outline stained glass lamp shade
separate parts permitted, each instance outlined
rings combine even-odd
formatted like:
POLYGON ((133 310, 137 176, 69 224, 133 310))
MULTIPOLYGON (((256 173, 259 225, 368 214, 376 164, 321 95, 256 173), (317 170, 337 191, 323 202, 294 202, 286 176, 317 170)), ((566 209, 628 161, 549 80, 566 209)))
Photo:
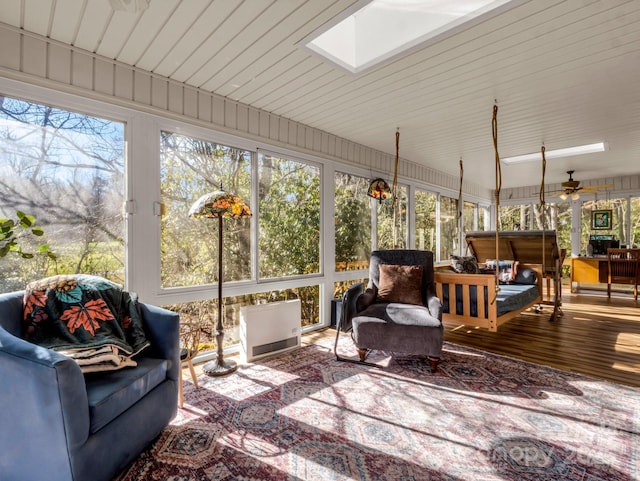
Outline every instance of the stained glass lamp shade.
POLYGON ((236 370, 237 366, 235 362, 224 360, 223 355, 224 328, 222 302, 222 290, 223 270, 222 266, 223 256, 223 217, 239 218, 253 216, 250 208, 240 197, 226 192, 222 188, 217 191, 203 195, 193 204, 189 211, 189 216, 197 218, 218 218, 218 315, 216 329, 217 355, 216 359, 208 362, 203 367, 203 373, 212 376, 219 376, 229 374, 236 370))
POLYGON ((391 195, 391 190, 388 184, 384 179, 380 178, 376 178, 371 181, 367 194, 369 196, 381 202, 386 199, 391 195))

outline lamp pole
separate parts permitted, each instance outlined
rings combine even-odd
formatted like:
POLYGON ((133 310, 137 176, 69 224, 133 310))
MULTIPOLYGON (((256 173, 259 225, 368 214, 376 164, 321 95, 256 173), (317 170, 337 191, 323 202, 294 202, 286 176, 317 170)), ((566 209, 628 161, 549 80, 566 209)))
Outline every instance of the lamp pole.
POLYGON ((218 233, 219 237, 218 242, 218 315, 216 327, 217 356, 216 360, 204 364, 203 369, 204 373, 211 376, 220 376, 232 373, 237 369, 237 365, 234 361, 224 360, 223 353, 224 326, 223 321, 223 308, 222 304, 223 300, 222 294, 223 258, 223 215, 218 215, 218 233))

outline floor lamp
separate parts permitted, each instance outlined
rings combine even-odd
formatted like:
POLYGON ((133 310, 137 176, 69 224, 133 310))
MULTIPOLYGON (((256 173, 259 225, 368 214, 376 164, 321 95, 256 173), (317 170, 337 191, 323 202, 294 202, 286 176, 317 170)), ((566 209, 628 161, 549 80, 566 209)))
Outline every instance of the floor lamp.
POLYGON ((239 218, 253 216, 249 206, 238 196, 225 192, 220 185, 220 190, 203 195, 192 205, 189 211, 189 216, 197 218, 218 218, 218 316, 216 328, 217 358, 204 364, 203 369, 204 373, 211 376, 221 376, 234 372, 238 366, 232 361, 225 361, 223 357, 223 346, 224 330, 222 300, 223 260, 223 217, 239 218))

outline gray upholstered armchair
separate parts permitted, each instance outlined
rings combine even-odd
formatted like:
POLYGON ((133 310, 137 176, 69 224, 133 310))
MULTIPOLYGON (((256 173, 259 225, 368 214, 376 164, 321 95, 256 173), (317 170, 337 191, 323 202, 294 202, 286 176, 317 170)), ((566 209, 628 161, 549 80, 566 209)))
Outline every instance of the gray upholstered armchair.
POLYGON ((21 339, 21 325, 23 317, 23 291, 0 295, 0 427, 0 479, 16 481, 108 481, 157 437, 177 412, 179 368, 179 314, 149 305, 140 304, 145 335, 151 344, 137 359, 137 366, 114 371, 84 374, 76 362, 60 353, 21 339))
POLYGON ((364 362, 368 352, 373 349, 427 356, 432 372, 436 370, 439 362, 443 344, 442 304, 435 294, 433 262, 433 253, 428 251, 412 250, 379 250, 372 253, 369 270, 369 282, 365 292, 363 283, 357 283, 351 286, 344 295, 341 314, 336 333, 336 356, 338 360, 346 360, 337 354, 337 345, 340 332, 351 332, 353 340, 358 351, 360 362, 364 362))

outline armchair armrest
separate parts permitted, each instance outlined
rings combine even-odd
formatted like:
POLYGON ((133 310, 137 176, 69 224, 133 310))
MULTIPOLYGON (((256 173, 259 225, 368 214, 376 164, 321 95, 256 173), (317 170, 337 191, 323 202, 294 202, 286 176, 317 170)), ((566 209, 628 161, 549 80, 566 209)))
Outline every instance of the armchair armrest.
MULTIPOLYGON (((3 394, 0 398, 0 443, 2 450, 0 454, 0 472, 6 462, 17 459, 40 459, 43 453, 51 453, 51 459, 68 459, 67 451, 72 452, 87 441, 89 434, 89 411, 84 377, 76 362, 58 352, 33 344, 14 336, 0 326, 0 377, 3 381, 3 394)), ((69 468, 60 465, 61 472, 69 468)))
POLYGON ((343 295, 343 301, 340 319, 336 328, 337 332, 341 330, 345 332, 349 331, 351 328, 351 321, 357 311, 356 303, 364 291, 364 285, 362 282, 358 282, 351 285, 343 295))
POLYGON ((430 296, 427 300, 427 307, 431 316, 438 319, 442 323, 443 311, 443 306, 441 301, 438 297, 434 296, 430 296))
POLYGON ((140 302, 140 307, 144 324, 145 332, 151 344, 151 348, 154 356, 162 359, 166 359, 170 360, 168 378, 175 380, 179 380, 180 358, 180 319, 178 314, 172 311, 153 305, 140 302))
POLYGON ((377 295, 377 290, 374 286, 374 288, 367 288, 360 296, 357 300, 356 305, 357 312, 363 311, 368 307, 375 302, 377 295))

